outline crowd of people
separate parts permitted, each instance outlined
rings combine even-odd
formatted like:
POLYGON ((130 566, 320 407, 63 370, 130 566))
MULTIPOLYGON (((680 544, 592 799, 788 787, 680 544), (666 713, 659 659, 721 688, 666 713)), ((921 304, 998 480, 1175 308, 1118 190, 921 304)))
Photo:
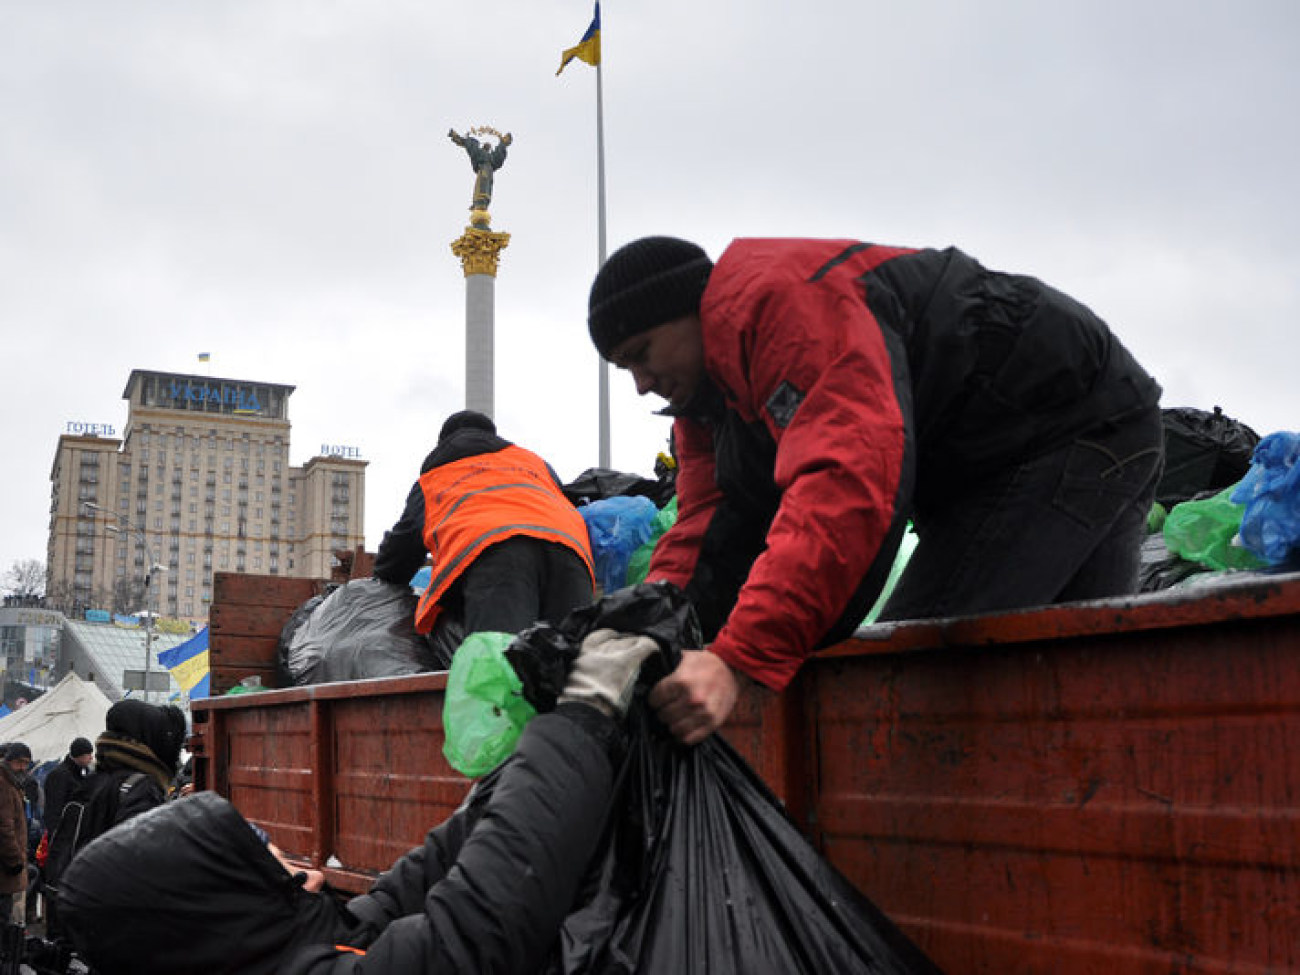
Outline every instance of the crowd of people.
POLYGON ((34 774, 32 749, 22 740, 0 745, 0 918, 18 926, 38 925, 49 938, 61 935, 57 893, 62 872, 84 846, 113 827, 159 805, 177 793, 181 754, 186 735, 185 713, 173 705, 156 705, 129 698, 111 705, 105 717, 105 726, 94 742, 79 735, 69 743, 66 755, 40 778, 34 774))
MULTIPOLYGON (((185 720, 176 708, 126 700, 114 705, 96 745, 93 771, 67 756, 77 781, 66 799, 46 863, 52 867, 63 842, 68 854, 38 884, 56 907, 48 919, 47 938, 66 942, 101 975, 204 973, 339 975, 378 972, 526 971, 545 953, 571 903, 599 837, 624 739, 619 728, 643 661, 657 649, 654 640, 599 631, 574 662, 554 710, 528 724, 514 754, 493 781, 391 868, 369 893, 346 904, 324 887, 322 874, 289 861, 262 830, 216 794, 175 787, 185 720)), ((21 791, 30 753, 25 745, 11 744, 0 767, 13 800, 15 849, 0 845, 0 867, 17 878, 27 870, 21 791)))

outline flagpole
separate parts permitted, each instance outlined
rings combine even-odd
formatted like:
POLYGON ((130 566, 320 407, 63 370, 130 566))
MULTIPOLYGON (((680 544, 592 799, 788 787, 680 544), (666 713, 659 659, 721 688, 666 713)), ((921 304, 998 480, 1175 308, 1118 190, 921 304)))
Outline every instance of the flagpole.
MULTIPOLYGON (((598 228, 598 272, 606 260, 606 216, 603 116, 603 55, 596 65, 597 83, 596 114, 597 148, 598 228)), ((608 362, 598 354, 599 370, 598 393, 599 397, 599 467, 611 468, 610 447, 610 415, 608 362)))
MULTIPOLYGON (((603 81, 602 30, 599 0, 595 0, 593 19, 577 45, 564 50, 561 55, 561 63, 556 72, 557 77, 573 59, 577 58, 595 67, 597 76, 596 110, 597 156, 598 272, 605 262, 607 254, 603 112, 603 81)), ((608 363, 598 353, 598 465, 603 468, 610 468, 610 417, 608 363)))

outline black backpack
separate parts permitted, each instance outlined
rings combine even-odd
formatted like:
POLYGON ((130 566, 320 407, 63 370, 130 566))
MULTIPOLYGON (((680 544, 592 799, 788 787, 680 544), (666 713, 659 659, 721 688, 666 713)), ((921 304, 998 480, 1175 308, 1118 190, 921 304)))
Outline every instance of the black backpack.
POLYGON ((118 807, 121 799, 147 776, 142 772, 134 772, 122 778, 107 772, 92 774, 79 783, 66 803, 50 837, 43 877, 44 886, 52 893, 57 891, 59 878, 78 851, 93 839, 112 828, 116 823, 118 807))

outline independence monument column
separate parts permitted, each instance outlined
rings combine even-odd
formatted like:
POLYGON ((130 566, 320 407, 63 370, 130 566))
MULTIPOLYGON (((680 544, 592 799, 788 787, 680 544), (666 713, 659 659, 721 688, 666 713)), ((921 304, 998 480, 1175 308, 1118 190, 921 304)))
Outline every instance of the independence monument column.
POLYGON ((452 142, 465 149, 475 176, 469 223, 461 237, 451 243, 451 250, 461 261, 466 281, 466 407, 490 416, 494 416, 494 354, 493 345, 495 280, 500 252, 509 244, 510 234, 491 231, 489 209, 495 172, 504 164, 512 137, 485 126, 468 129, 463 137, 452 128, 448 134, 452 142))

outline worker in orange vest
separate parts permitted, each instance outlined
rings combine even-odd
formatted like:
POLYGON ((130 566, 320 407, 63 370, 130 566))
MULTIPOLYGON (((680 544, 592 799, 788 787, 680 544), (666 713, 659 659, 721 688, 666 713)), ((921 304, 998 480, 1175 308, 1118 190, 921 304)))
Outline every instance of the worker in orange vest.
POLYGON ((558 622, 572 609, 589 604, 594 598, 593 560, 586 525, 576 508, 564 495, 557 475, 541 457, 498 436, 492 418, 470 409, 451 415, 442 426, 436 448, 426 457, 399 521, 383 536, 372 573, 381 580, 406 585, 430 557, 432 576, 416 608, 416 631, 429 634, 443 609, 451 609, 464 619, 465 633, 484 631, 516 633, 539 620, 558 622))

